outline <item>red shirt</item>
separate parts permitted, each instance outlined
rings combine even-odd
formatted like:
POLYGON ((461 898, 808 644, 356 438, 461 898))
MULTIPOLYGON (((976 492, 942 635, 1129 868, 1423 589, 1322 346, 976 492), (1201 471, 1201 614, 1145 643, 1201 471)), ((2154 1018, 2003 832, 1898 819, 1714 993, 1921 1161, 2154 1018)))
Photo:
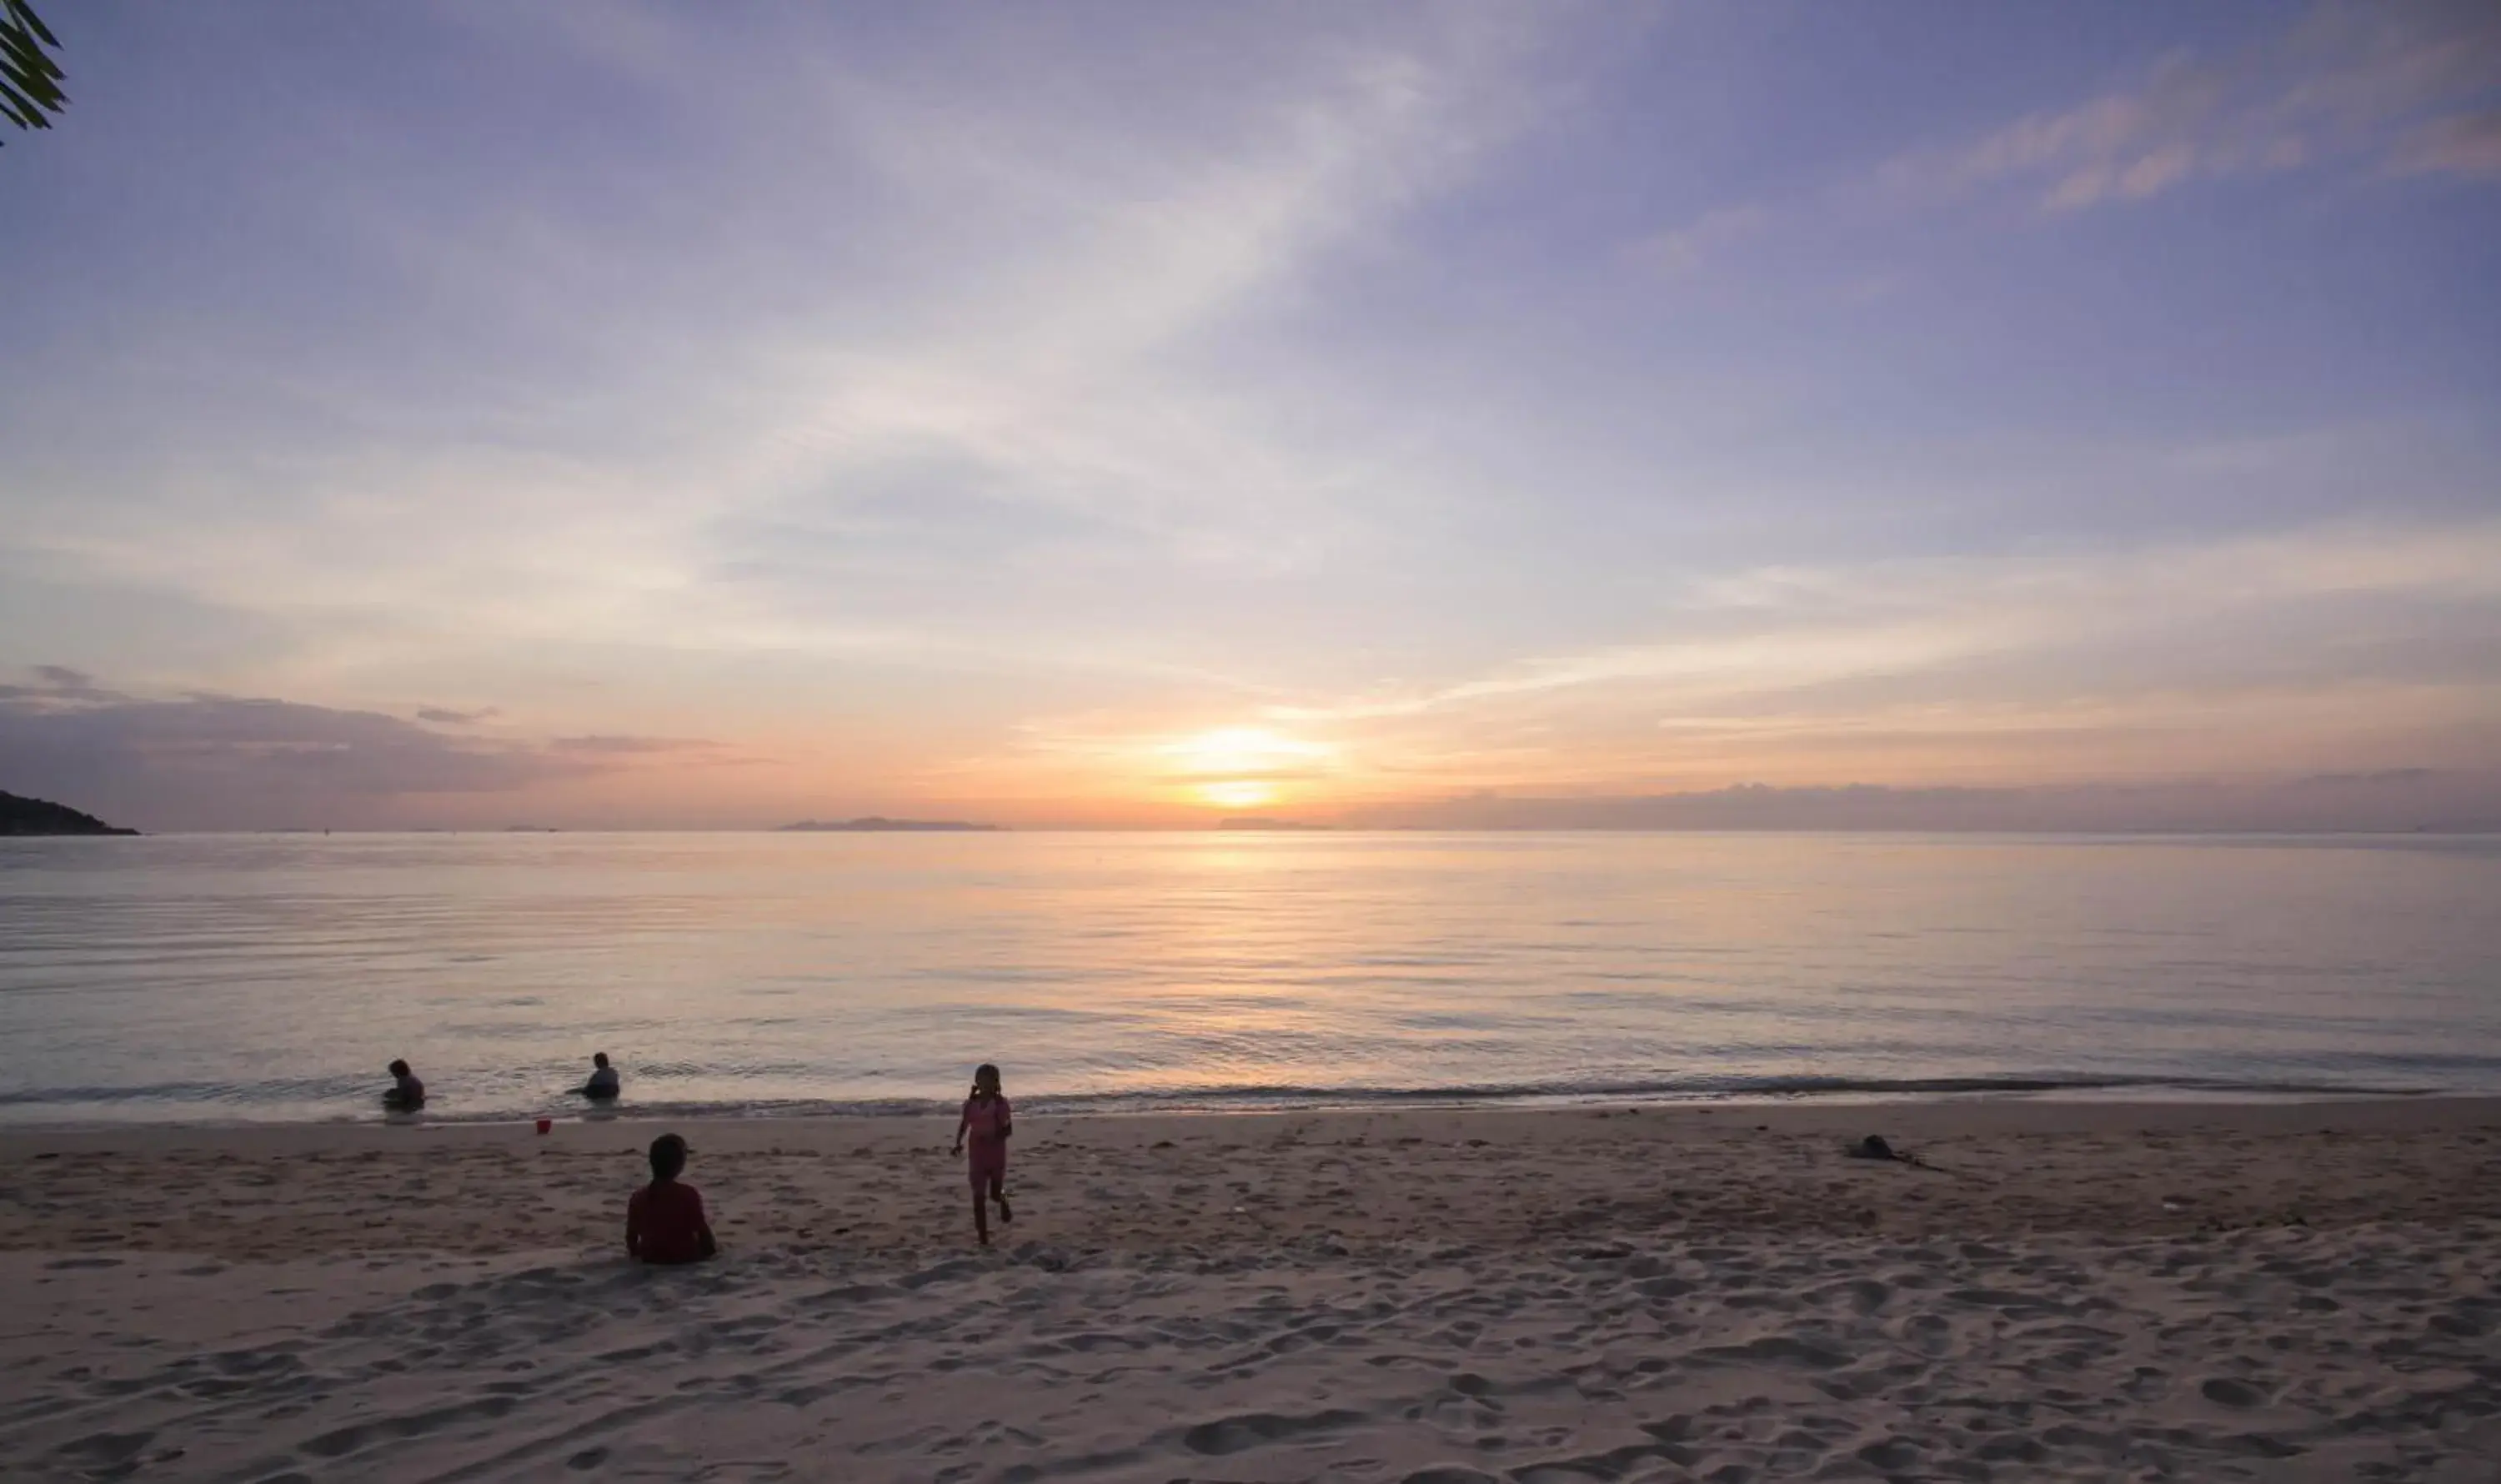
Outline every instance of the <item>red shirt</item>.
POLYGON ((626 1240, 629 1254, 652 1264, 685 1264, 712 1256, 717 1247, 698 1192, 689 1185, 672 1181, 652 1184, 633 1194, 628 1203, 626 1240))

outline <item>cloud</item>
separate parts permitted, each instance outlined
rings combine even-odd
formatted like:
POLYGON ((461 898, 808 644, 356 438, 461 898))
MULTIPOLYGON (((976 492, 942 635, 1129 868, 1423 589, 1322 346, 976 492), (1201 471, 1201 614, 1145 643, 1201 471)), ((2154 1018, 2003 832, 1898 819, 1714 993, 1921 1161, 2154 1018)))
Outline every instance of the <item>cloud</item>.
POLYGON ((1314 705, 1284 704, 1273 709, 1280 720, 1305 722, 1413 715, 1493 699, 1624 683, 1649 683, 1658 693, 1695 695, 1791 689, 1868 675, 1907 675, 1996 655, 2083 648, 2196 625, 2290 633, 2299 611, 2332 605, 2349 621, 2356 604, 2374 608, 2373 620, 2410 631, 2424 622, 2422 604, 2501 621, 2501 524, 2486 523, 2418 528, 2343 525, 2179 547, 2081 553, 1905 558, 1841 567, 1764 567, 1692 581, 1682 593, 1675 635, 1516 661, 1495 671, 1446 685, 1314 705))
POLYGON ((2470 772, 2501 756, 2501 526, 2488 522, 2437 524, 2335 523, 2276 535, 2112 550, 2039 551, 1760 568, 1662 581, 1649 636, 1329 690, 1305 686, 1267 697, 1209 694, 1028 718, 1008 754, 957 759, 950 782, 1006 796, 1042 779, 1070 798, 1247 778, 1282 784, 1296 811, 1407 803, 1457 790, 1627 794, 1752 779, 1786 785, 1853 777, 1904 784, 2169 779, 2417 765, 2470 772))
MULTIPOLYGON (((1242 325, 1298 309, 1330 263, 1378 252, 1404 215, 1463 180, 1488 149, 1532 118, 1514 76, 1542 27, 1504 8, 1314 14, 1292 27, 1218 15, 1117 22, 1117 46, 1072 17, 1003 13, 975 25, 869 25, 793 10, 723 27, 656 6, 481 24, 470 39, 498 65, 537 67, 585 89, 550 104, 576 122, 617 106, 621 138, 666 118, 661 148, 585 151, 597 127, 486 163, 460 157, 460 134, 414 140, 383 101, 343 100, 288 176, 314 254, 355 269, 361 309, 351 333, 270 286, 283 314, 150 316, 148 439, 97 435, 81 465, 15 492, 33 560, 247 612, 285 629, 297 674, 400 691, 375 656, 564 645, 918 654, 932 643, 1037 651, 1090 668, 1147 643, 1087 625, 1065 594, 1292 572, 1393 521, 1375 521, 1350 489, 1392 495, 1379 462, 1311 431, 1308 380, 1253 367, 1234 344, 1242 325), (887 556, 984 570, 980 601, 936 606, 887 556), (951 528, 895 527, 901 486, 916 508, 964 507, 951 528), (726 90, 685 76, 688 48, 744 79, 726 90)), ((498 135, 530 101, 498 91, 474 126, 498 135)), ((126 399, 129 368, 107 364, 94 379, 126 399)), ((106 397, 61 399, 90 424, 106 397)))
POLYGON ((644 758, 708 753, 715 743, 617 735, 562 738, 544 743, 451 738, 389 714, 217 694, 150 699, 89 686, 0 689, 0 788, 72 802, 112 819, 152 828, 247 828, 292 825, 368 826, 394 820, 393 807, 428 795, 510 794, 617 770, 644 758))
POLYGON ((1898 782, 1981 778, 2246 775, 2261 756, 2284 767, 2465 766, 2501 744, 2501 525, 2486 523, 2415 527, 2334 524, 2283 535, 2134 550, 1893 559, 1841 567, 1770 567, 1685 582, 1652 638, 1517 659, 1472 675, 1287 698, 1258 714, 1278 729, 1340 744, 1349 797, 1391 798, 1432 786, 1609 788, 1646 781, 1876 776, 1898 782))
POLYGON ((558 755, 581 757, 628 757, 715 751, 721 745, 708 740, 630 735, 584 735, 554 738, 548 745, 549 751, 558 755))
POLYGON ((1689 273, 1760 232, 1768 217, 1760 206, 1743 205, 1711 210, 1683 226, 1663 232, 1636 245, 1630 253, 1634 260, 1669 273, 1689 273))
POLYGON ((1368 827, 1527 829, 2167 831, 2487 831, 2501 826, 2501 773, 2464 773, 2410 768, 2258 783, 2212 782, 2051 787, 1903 789, 1865 785, 1793 788, 1743 785, 1720 790, 1635 796, 1509 797, 1494 793, 1352 810, 1343 823, 1368 827))
POLYGON ((2406 140, 2392 160, 2393 168, 2405 174, 2445 173, 2476 177, 2501 177, 2501 109, 2445 118, 2421 127, 2406 140))
POLYGON ((2500 153, 2491 113, 2472 111, 2501 85, 2501 9, 2484 3, 2358 6, 2331 3, 2318 6, 2288 28, 2222 56, 2204 58, 2185 51, 2165 55, 2134 83, 2076 105, 2027 116, 1964 148, 1899 156, 1883 173, 1896 186, 1951 191, 2009 186, 2035 191, 2044 210, 2063 212, 2154 197, 2191 182, 2348 162, 2390 174, 2493 176, 2500 153))
MULTIPOLYGON (((2347 12, 2387 46, 2287 39, 2090 78, 2030 18, 2031 66, 1903 88, 1905 52, 1952 53, 1900 27, 1802 36, 1774 73, 1672 29, 1628 48, 1605 8, 1515 6, 1160 12, 755 10, 731 22, 631 0, 595 8, 410 10, 386 46, 352 28, 258 28, 170 17, 132 51, 170 78, 250 79, 238 56, 313 83, 292 126, 242 94, 203 112, 133 71, 134 104, 63 179, 129 179, 113 199, 31 214, 29 269, 120 253, 116 313, 73 297, 32 306, 37 365, 0 398, 0 442, 26 451, 0 499, 0 630, 165 699, 175 684, 397 713, 450 754, 411 754, 409 777, 511 778, 540 823, 641 822, 666 768, 681 820, 770 787, 914 790, 935 776, 1101 801, 1164 787, 1155 739, 1261 723, 1347 741, 1310 792, 1559 778, 1616 789, 1805 773, 1810 722, 1830 748, 1909 748, 1917 736, 2106 737, 2270 687, 2402 713, 2375 685, 2403 673, 2455 705, 2488 604, 2415 586, 2231 595, 2255 549, 2190 556, 2143 541, 2486 499, 2491 458, 2418 448, 2412 411, 2487 422, 2460 291, 2351 294, 2388 270, 2297 232, 2268 258, 2316 293, 2231 268, 2209 298, 2175 242, 2125 243, 2087 263, 2012 258, 1925 222, 1897 242, 1855 189, 1869 159, 1923 136, 1974 146, 1921 158, 1922 182, 2073 209, 2184 191, 2224 170, 2469 168, 2472 56, 2423 41, 2476 26, 2347 12), (2381 460, 2357 453, 2139 478, 2126 450, 2384 417, 2407 427, 2381 460), (680 729, 771 750, 789 775, 735 779, 680 729), (1664 295, 1593 258, 1727 291, 1664 295), (1790 750, 1777 774, 1728 765, 1751 746, 1790 750), (573 784, 596 767, 638 770, 600 798, 573 784), (1848 282, 1901 285, 1884 303, 1836 302, 1848 282)), ((2461 273, 2455 214, 2384 223, 2434 274, 2461 273)), ((16 674, 29 708, 71 709, 108 697, 16 674)), ((2119 29, 2161 39, 2213 27, 2150 11, 2119 29)), ((1818 777, 1940 777, 1931 756, 1892 772, 1813 765, 1818 777)), ((452 795, 362 792, 376 810, 452 795)))
POLYGON ((32 686, 0 685, 0 700, 13 701, 29 709, 61 707, 93 701, 118 698, 114 693, 95 688, 93 677, 80 670, 55 664, 38 664, 28 668, 38 683, 32 686))

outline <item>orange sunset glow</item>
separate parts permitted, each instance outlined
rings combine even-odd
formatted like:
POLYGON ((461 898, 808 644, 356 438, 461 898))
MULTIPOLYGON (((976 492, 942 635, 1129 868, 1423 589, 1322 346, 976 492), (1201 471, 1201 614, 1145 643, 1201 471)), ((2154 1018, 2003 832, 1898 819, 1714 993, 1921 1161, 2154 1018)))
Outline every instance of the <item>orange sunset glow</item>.
POLYGON ((15 203, 0 262, 26 285, 0 388, 0 752, 8 785, 153 827, 748 827, 869 814, 1042 827, 1209 827, 1237 813, 1345 826, 1620 826, 1744 818, 2076 827, 2447 827, 2501 816, 2501 337, 2484 247, 2495 235, 2489 8, 2430 5, 2115 22, 2108 53, 2063 60, 2017 38, 2018 73, 1972 69, 1838 27, 1825 84, 1742 73, 1817 65, 1732 6, 1717 18, 1629 7, 1164 14, 1108 53, 1076 16, 950 25, 809 9, 731 19, 658 7, 469 25, 405 13, 406 42, 301 39, 331 116, 290 118, 277 173, 266 119, 183 108, 192 63, 257 30, 177 6, 95 43, 121 96, 0 160, 15 203), (492 63, 536 84, 460 105, 474 138, 385 84, 417 53, 449 80, 492 63), (692 54, 741 82, 729 90, 644 59, 692 54))

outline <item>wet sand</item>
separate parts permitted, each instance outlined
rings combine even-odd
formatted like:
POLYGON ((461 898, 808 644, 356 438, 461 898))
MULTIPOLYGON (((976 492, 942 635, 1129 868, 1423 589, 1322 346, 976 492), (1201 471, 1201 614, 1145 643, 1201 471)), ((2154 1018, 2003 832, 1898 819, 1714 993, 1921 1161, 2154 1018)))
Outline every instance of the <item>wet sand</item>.
POLYGON ((719 1121, 679 1125, 727 1254, 701 1270, 647 1271, 622 1261, 621 1212, 657 1125, 337 1127, 0 1135, 0 1271, 17 1300, 0 1326, 0 1472, 14 1478, 684 1478, 1524 1481, 1818 1478, 2492 1479, 2501 1476, 2501 1100, 2426 1099, 2285 1105, 1993 1102, 1656 1109, 1445 1110, 1020 1120, 1011 1175, 1019 1221, 978 1251, 948 1120, 719 1121), (1869 1131, 1919 1153, 1933 1169, 1845 1159, 1842 1145, 1869 1131))

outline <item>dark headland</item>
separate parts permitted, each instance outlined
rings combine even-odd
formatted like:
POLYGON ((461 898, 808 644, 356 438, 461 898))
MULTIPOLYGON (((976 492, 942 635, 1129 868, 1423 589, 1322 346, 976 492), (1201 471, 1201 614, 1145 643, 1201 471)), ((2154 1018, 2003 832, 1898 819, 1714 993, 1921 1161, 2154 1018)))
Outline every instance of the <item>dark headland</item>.
POLYGON ((779 826, 780 832, 990 832, 1002 828, 996 825, 956 821, 924 821, 889 819, 883 817, 865 817, 847 821, 823 822, 809 820, 779 826))
POLYGON ((106 835, 138 835, 137 829, 112 826, 94 817, 57 803, 0 792, 0 836, 106 835))

